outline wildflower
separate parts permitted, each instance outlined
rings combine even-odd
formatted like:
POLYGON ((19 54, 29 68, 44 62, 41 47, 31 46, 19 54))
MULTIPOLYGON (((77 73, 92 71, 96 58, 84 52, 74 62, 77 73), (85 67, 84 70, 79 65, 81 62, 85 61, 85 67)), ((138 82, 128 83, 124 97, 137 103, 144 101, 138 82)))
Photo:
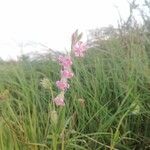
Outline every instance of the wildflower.
POLYGON ((80 41, 78 42, 73 46, 73 50, 76 57, 84 57, 84 54, 86 50, 86 44, 80 41))
POLYGON ((62 70, 61 73, 62 78, 70 79, 71 78, 74 76, 73 72, 72 72, 68 70, 62 70))
POLYGON ((54 102, 57 106, 64 106, 65 105, 64 98, 64 92, 63 91, 53 100, 54 102))
POLYGON ((67 68, 71 66, 72 65, 72 61, 70 56, 61 56, 63 55, 59 56, 58 60, 60 64, 61 65, 65 68, 67 68))
POLYGON ((64 91, 65 90, 68 88, 69 88, 69 83, 68 85, 67 80, 63 79, 65 80, 61 79, 60 81, 56 81, 56 84, 59 89, 64 91))
POLYGON ((65 105, 64 100, 64 99, 57 97, 54 99, 55 104, 58 106, 64 106, 65 105))
MULTIPOLYGON (((64 94, 69 87, 69 85, 67 81, 68 81, 68 79, 72 78, 74 75, 71 68, 72 62, 71 57, 73 53, 74 53, 76 57, 84 57, 85 52, 87 48, 86 44, 80 41, 81 37, 82 37, 82 33, 78 34, 78 30, 76 30, 72 35, 71 52, 71 54, 69 55, 63 56, 65 55, 61 55, 58 57, 58 61, 61 66, 61 79, 57 81, 56 82, 56 86, 57 86, 60 91, 61 89, 61 94, 60 94, 54 99, 53 100, 54 103, 58 106, 63 106, 65 105, 64 100, 64 94)), ((83 105, 84 107, 84 100, 79 100, 79 101, 82 107, 83 105)))

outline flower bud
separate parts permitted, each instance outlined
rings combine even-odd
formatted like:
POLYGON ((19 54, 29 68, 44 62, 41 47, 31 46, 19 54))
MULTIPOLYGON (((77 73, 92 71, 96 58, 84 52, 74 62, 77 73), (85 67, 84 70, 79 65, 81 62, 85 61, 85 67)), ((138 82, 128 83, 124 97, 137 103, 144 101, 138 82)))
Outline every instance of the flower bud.
POLYGON ((132 114, 136 115, 139 114, 140 110, 140 108, 139 104, 137 104, 134 102, 131 104, 132 114))
POLYGON ((43 78, 40 82, 40 84, 44 87, 42 88, 49 89, 50 89, 50 83, 49 79, 45 78, 43 78))
POLYGON ((56 111, 54 110, 53 109, 50 113, 50 117, 51 121, 52 124, 57 125, 58 121, 58 115, 56 111))

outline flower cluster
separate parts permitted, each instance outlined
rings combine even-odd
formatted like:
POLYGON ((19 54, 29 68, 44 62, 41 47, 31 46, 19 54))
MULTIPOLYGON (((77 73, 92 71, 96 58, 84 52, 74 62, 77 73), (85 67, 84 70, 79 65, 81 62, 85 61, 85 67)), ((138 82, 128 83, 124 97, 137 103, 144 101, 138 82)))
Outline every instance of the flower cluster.
POLYGON ((65 91, 71 86, 68 83, 68 79, 71 79, 73 76, 74 75, 71 68, 72 64, 72 61, 70 56, 61 56, 63 55, 59 56, 58 61, 61 66, 61 79, 57 81, 56 80, 56 84, 57 88, 61 91, 59 95, 54 99, 55 104, 58 106, 63 106, 65 105, 64 100, 64 95, 65 91))
MULTIPOLYGON (((56 80, 56 85, 59 90, 60 90, 60 94, 56 97, 53 99, 54 103, 58 106, 64 106, 65 104, 64 99, 64 95, 66 91, 70 86, 68 83, 68 79, 70 79, 74 76, 74 72, 73 74, 71 67, 73 63, 72 64, 72 59, 70 55, 61 56, 63 55, 59 56, 58 61, 61 67, 61 72, 60 70, 61 78, 61 79, 57 81, 56 80)), ((74 56, 79 57, 84 57, 84 53, 85 55, 86 49, 87 49, 86 44, 81 41, 80 40, 82 36, 82 34, 78 34, 78 32, 77 30, 74 34, 73 32, 72 39, 72 49, 71 51, 74 56)))
POLYGON ((61 65, 61 79, 58 81, 56 81, 56 84, 58 88, 59 89, 63 91, 67 90, 69 88, 68 79, 72 78, 73 76, 73 72, 71 70, 72 61, 70 56, 59 56, 58 60, 60 65, 61 65))

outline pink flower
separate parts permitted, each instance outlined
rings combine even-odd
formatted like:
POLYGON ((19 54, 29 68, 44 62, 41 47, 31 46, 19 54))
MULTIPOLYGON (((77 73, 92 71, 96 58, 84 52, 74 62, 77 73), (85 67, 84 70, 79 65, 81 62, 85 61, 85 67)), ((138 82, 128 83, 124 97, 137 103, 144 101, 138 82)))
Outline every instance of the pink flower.
POLYGON ((72 65, 72 61, 70 56, 61 56, 63 55, 59 56, 58 60, 60 64, 61 65, 65 68, 67 68, 71 66, 72 65))
POLYGON ((64 98, 64 91, 61 91, 61 92, 58 96, 53 99, 53 102, 58 106, 64 106, 65 105, 64 98))
POLYGON ((56 105, 59 106, 64 106, 65 104, 64 99, 58 96, 53 100, 56 105))
POLYGON ((74 74, 72 74, 74 73, 68 70, 62 70, 61 73, 62 78, 67 78, 65 79, 69 78, 68 79, 72 78, 74 74))
POLYGON ((67 81, 63 80, 65 81, 61 80, 60 81, 56 81, 56 84, 59 89, 64 91, 65 90, 68 88, 69 88, 69 83, 68 85, 67 81))
POLYGON ((80 41, 78 42, 73 46, 73 50, 75 54, 76 57, 84 57, 84 54, 86 50, 86 44, 80 41))

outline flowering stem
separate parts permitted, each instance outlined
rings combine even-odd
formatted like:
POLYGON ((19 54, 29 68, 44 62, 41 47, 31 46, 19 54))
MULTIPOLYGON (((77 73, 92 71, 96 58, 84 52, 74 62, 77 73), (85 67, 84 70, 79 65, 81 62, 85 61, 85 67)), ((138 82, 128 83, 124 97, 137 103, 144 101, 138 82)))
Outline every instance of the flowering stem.
POLYGON ((58 145, 57 141, 59 138, 60 135, 61 137, 61 150, 64 150, 65 148, 65 109, 62 107, 65 106, 64 96, 66 91, 68 90, 70 86, 68 83, 69 79, 71 79, 74 75, 74 73, 72 71, 72 60, 74 59, 74 55, 76 57, 84 57, 84 56, 86 49, 86 44, 80 41, 82 34, 78 34, 78 33, 77 29, 76 31, 72 36, 71 50, 71 54, 69 55, 63 55, 59 56, 58 61, 61 67, 61 72, 60 70, 61 78, 61 79, 57 81, 56 80, 56 85, 60 92, 54 99, 53 97, 53 93, 51 88, 50 86, 50 91, 52 95, 53 102, 52 106, 55 111, 55 105, 61 107, 58 109, 59 113, 59 121, 57 125, 52 129, 52 146, 53 150, 57 150, 57 145, 58 145))

